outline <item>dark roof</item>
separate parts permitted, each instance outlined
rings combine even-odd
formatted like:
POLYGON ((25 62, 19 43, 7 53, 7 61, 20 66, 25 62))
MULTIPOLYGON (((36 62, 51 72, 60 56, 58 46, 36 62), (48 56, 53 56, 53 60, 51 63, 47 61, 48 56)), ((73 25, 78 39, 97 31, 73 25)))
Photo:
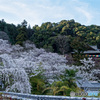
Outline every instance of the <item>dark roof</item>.
MULTIPOLYGON (((88 50, 89 51, 85 51, 82 53, 87 54, 100 54, 100 51, 96 51, 88 50)), ((73 54, 76 52, 71 52, 73 54)))
POLYGON ((87 80, 77 80, 77 82, 76 83, 78 87, 92 87, 92 84, 87 80))
POLYGON ((84 54, 93 54, 91 53, 95 54, 100 53, 100 51, 96 51, 88 50, 89 51, 84 51, 84 54))
MULTIPOLYGON (((83 52, 84 54, 97 54, 97 53, 100 54, 100 49, 97 48, 97 45, 94 45, 94 46, 88 45, 89 46, 89 49, 86 51, 83 52)), ((75 52, 71 52, 73 55, 75 52)), ((77 52, 77 51, 76 51, 77 52)))
POLYGON ((90 83, 95 87, 100 87, 100 83, 90 83))

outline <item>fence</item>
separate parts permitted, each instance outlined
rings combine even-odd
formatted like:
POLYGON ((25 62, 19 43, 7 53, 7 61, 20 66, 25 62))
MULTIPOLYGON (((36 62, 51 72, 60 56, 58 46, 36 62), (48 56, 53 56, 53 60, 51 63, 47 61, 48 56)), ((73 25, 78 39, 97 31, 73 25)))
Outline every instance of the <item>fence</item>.
POLYGON ((2 98, 7 98, 7 99, 0 99, 0 100, 85 100, 83 98, 86 98, 86 100, 100 100, 100 98, 95 98, 95 97, 68 97, 68 96, 32 95, 32 94, 14 93, 14 92, 4 92, 4 91, 0 91, 1 94, 2 94, 2 98), (8 99, 9 98, 9 99, 8 99))

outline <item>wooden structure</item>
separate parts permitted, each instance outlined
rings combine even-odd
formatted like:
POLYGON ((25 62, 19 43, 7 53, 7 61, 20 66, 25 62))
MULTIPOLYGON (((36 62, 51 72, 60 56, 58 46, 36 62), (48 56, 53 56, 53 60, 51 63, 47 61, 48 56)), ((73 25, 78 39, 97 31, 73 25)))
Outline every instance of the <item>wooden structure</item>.
POLYGON ((96 94, 94 95, 97 96, 99 92, 100 88, 100 83, 99 83, 96 81, 91 81, 80 79, 76 81, 77 86, 85 91, 85 92, 93 94, 92 93, 96 94))
MULTIPOLYGON (((100 58, 100 49, 97 48, 97 46, 90 46, 90 44, 88 50, 83 52, 82 55, 82 56, 89 57, 100 58)), ((76 53, 74 52, 70 53, 72 54, 72 56, 76 53)))

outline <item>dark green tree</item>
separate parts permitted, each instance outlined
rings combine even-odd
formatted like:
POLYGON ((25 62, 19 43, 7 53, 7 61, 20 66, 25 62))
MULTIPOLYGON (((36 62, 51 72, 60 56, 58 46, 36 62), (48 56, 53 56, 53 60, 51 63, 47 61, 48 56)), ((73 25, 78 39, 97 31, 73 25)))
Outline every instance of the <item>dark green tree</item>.
POLYGON ((28 39, 27 34, 27 22, 24 20, 21 25, 21 28, 19 29, 19 33, 16 38, 16 42, 17 40, 16 44, 18 44, 22 45, 24 41, 26 41, 28 39))
POLYGON ((34 34, 34 30, 30 28, 32 27, 29 25, 27 29, 27 37, 30 41, 32 36, 34 34))
POLYGON ((100 39, 97 43, 97 48, 100 49, 100 39))
POLYGON ((71 45, 71 46, 75 51, 76 52, 79 54, 85 52, 83 51, 87 50, 87 46, 85 42, 80 39, 82 38, 79 37, 77 37, 73 39, 70 45, 71 45))
POLYGON ((60 52, 60 53, 64 55, 65 53, 69 52, 70 48, 70 43, 69 45, 70 42, 69 37, 60 35, 59 35, 54 39, 56 39, 56 43, 60 52))

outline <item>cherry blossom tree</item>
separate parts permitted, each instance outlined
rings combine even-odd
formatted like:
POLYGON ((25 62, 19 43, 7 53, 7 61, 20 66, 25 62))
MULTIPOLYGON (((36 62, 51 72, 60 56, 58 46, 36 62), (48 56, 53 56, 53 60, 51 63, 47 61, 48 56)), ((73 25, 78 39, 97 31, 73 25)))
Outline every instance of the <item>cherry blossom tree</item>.
POLYGON ((0 60, 0 80, 2 80, 4 84, 5 88, 5 91, 9 91, 25 93, 31 93, 31 85, 29 81, 30 77, 36 76, 37 75, 41 72, 47 79, 47 81, 51 82, 55 81, 56 78, 54 77, 59 77, 59 75, 63 74, 64 70, 69 69, 78 70, 77 74, 76 72, 76 77, 79 76, 83 78, 86 78, 90 80, 90 79, 94 80, 96 79, 95 74, 96 73, 100 73, 100 72, 93 68, 95 65, 91 58, 87 60, 85 59, 80 61, 84 64, 81 66, 77 66, 71 65, 73 66, 66 65, 67 62, 66 57, 63 56, 56 53, 49 53, 45 51, 45 50, 41 48, 41 49, 36 48, 34 44, 29 42, 30 41, 25 42, 23 47, 22 47, 18 45, 13 45, 15 46, 10 45, 7 41, 0 39, 0 60))

